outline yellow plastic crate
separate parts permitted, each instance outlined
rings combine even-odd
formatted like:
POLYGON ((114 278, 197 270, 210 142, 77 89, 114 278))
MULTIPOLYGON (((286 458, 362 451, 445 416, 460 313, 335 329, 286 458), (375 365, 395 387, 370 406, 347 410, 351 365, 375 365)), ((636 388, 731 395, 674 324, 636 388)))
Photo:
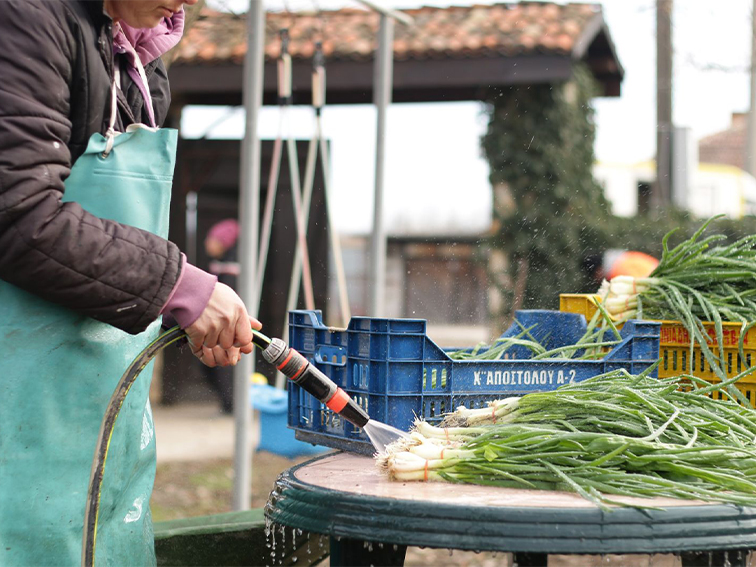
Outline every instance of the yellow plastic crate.
MULTIPOLYGON (((690 374, 712 383, 719 383, 718 379, 705 359, 697 342, 694 347, 692 360, 690 354, 690 337, 686 328, 678 321, 662 320, 660 332, 660 351, 661 363, 657 372, 660 378, 675 376, 682 374, 690 374)), ((740 336, 741 324, 736 322, 723 322, 723 336, 725 359, 725 369, 728 377, 734 377, 746 369, 756 365, 756 328, 748 329, 744 342, 745 365, 738 355, 738 347, 740 336)), ((597 294, 560 294, 560 311, 583 314, 587 321, 591 319, 597 310, 594 301, 601 301, 597 294)), ((756 370, 740 379, 736 385, 750 402, 756 408, 756 370)), ((703 323, 709 337, 708 346, 713 352, 718 353, 715 323, 703 323)), ((721 397, 717 392, 714 397, 721 397)))

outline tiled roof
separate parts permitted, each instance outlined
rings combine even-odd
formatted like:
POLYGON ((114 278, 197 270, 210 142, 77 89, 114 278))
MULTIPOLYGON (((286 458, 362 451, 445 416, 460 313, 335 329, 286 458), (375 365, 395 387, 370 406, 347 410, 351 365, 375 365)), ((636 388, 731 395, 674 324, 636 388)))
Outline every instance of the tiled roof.
MULTIPOLYGON (((414 26, 395 25, 394 55, 396 60, 448 58, 486 57, 539 54, 566 55, 585 48, 584 33, 595 33, 596 21, 604 22, 599 4, 559 4, 536 2, 524 2, 513 4, 479 5, 447 8, 425 7, 403 11, 414 19, 414 26)), ((322 39, 325 56, 332 60, 370 60, 377 45, 379 14, 360 9, 343 9, 336 11, 287 13, 268 12, 266 26, 266 57, 275 59, 280 53, 279 29, 288 28, 292 58, 309 59, 313 54, 315 41, 322 39)), ((246 51, 246 16, 205 10, 181 44, 175 64, 241 63, 246 51)))
POLYGON ((699 163, 723 164, 735 166, 741 169, 745 169, 745 151, 747 140, 747 127, 745 115, 734 115, 732 124, 730 128, 703 138, 699 142, 699 163))

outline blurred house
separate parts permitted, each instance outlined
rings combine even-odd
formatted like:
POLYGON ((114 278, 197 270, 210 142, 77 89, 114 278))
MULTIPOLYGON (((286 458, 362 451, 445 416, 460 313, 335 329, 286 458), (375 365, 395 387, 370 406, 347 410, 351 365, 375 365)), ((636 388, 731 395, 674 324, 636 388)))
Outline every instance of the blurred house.
MULTIPOLYGON (((686 129, 677 129, 673 138, 673 153, 676 139, 682 150, 678 149, 673 168, 673 199, 676 205, 700 217, 708 217, 719 213, 735 219, 748 215, 756 214, 756 179, 744 170, 746 139, 746 114, 734 113, 730 128, 703 138, 695 146, 686 129)), ((594 168, 594 176, 604 187, 606 195, 611 204, 613 213, 619 216, 632 216, 648 211, 651 185, 656 177, 655 162, 648 161, 634 164, 619 164, 597 163, 594 168)))
MULTIPOLYGON (((488 279, 484 259, 481 255, 480 235, 456 232, 429 236, 390 236, 387 243, 386 282, 386 316, 393 318, 420 318, 428 320, 428 335, 442 346, 461 346, 489 340, 488 317, 488 279)), ((352 315, 368 315, 370 283, 368 276, 370 240, 363 236, 348 236, 341 239, 348 291, 352 315)), ((341 327, 345 324, 340 316, 336 280, 332 277, 328 301, 329 324, 341 327)))
MULTIPOLYGON (((527 2, 445 8, 425 7, 406 11, 414 20, 414 26, 395 25, 392 102, 421 102, 485 100, 493 90, 513 85, 560 84, 570 79, 575 64, 586 64, 596 78, 601 96, 619 96, 623 73, 599 4, 527 2)), ((439 227, 437 233, 423 235, 395 234, 389 236, 389 291, 391 316, 424 318, 432 322, 484 328, 488 284, 484 264, 476 262, 481 234, 461 234, 449 227, 439 227)), ((363 104, 373 102, 374 55, 377 45, 379 15, 373 12, 352 8, 334 11, 267 14, 263 104, 277 104, 276 61, 281 49, 280 31, 287 29, 292 66, 293 104, 310 104, 312 60, 317 42, 321 40, 328 74, 326 98, 327 104, 363 104)), ((182 108, 188 105, 242 105, 243 62, 246 51, 246 16, 205 9, 178 48, 169 70, 172 92, 171 123, 179 125, 182 108)), ((188 172, 174 184, 172 239, 192 249, 197 226, 208 226, 212 202, 217 202, 219 188, 203 181, 218 175, 219 166, 235 175, 240 168, 228 150, 221 161, 212 146, 233 141, 202 140, 191 153, 179 151, 177 169, 188 172), (194 205, 190 193, 198 195, 199 206, 194 205)), ((368 287, 366 276, 367 248, 360 239, 344 239, 344 261, 353 293, 354 313, 364 313, 368 287)), ((239 188, 224 187, 223 215, 231 213, 239 188)), ((331 289, 330 299, 318 304, 328 321, 337 321, 331 289)), ((271 251, 292 243, 295 236, 291 230, 281 232, 271 251)), ((261 193, 266 194, 266 176, 263 170, 261 193)), ((314 190, 322 192, 322 179, 318 177, 314 190)), ((324 251, 321 261, 333 262, 324 251)), ((316 230, 324 230, 321 223, 312 223, 316 230)), ((431 214, 421 208, 416 215, 431 214)))
POLYGON ((699 162, 706 163, 728 165, 745 171, 745 152, 747 140, 747 113, 733 113, 730 128, 702 138, 698 144, 699 162))

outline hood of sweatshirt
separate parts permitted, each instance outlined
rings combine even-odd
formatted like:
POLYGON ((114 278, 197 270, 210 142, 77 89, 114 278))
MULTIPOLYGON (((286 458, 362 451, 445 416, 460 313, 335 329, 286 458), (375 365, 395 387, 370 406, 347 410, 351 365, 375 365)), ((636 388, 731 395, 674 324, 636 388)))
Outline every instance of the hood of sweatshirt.
POLYGON ((154 28, 133 28, 122 22, 120 24, 124 34, 139 56, 144 66, 153 61, 177 45, 183 35, 185 14, 183 10, 173 14, 171 18, 163 18, 162 22, 154 28))

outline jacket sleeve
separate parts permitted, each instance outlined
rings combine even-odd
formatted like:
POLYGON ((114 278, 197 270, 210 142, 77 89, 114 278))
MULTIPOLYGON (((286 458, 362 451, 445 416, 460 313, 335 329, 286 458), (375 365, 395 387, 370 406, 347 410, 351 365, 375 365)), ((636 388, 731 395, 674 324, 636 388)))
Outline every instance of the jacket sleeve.
POLYGON ((156 318, 168 298, 181 270, 181 254, 175 245, 151 233, 93 216, 74 203, 61 203, 65 182, 71 166, 67 143, 70 137, 69 104, 72 64, 77 56, 72 25, 58 2, 34 2, 27 0, 4 0, 0 22, 0 278, 51 302, 62 305, 131 333, 141 332, 156 318))

